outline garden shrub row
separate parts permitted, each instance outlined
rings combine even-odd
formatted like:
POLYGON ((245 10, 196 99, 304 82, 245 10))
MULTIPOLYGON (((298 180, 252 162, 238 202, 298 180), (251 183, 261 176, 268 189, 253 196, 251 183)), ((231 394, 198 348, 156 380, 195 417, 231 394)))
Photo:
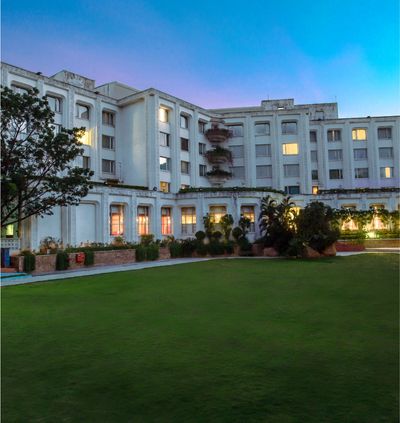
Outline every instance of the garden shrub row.
POLYGON ((158 259, 159 257, 159 247, 157 244, 153 243, 152 244, 146 245, 141 244, 136 247, 136 260, 137 262, 146 261, 153 261, 158 259))

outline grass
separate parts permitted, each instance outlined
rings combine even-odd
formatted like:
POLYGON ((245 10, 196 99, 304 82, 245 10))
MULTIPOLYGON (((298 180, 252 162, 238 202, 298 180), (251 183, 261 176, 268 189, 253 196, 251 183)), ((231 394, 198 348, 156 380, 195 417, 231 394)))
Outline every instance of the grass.
POLYGON ((106 423, 145 422, 181 422, 356 423, 397 422, 398 412, 398 256, 377 254, 334 258, 317 261, 275 260, 222 260, 72 279, 63 281, 3 288, 3 345, 3 422, 49 422, 106 423))

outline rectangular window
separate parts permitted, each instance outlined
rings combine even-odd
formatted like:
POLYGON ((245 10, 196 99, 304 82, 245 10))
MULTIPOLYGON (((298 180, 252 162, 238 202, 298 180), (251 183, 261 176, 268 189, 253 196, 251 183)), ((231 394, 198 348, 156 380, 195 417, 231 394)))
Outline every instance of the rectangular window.
POLYGON ((284 190, 285 194, 294 195, 300 194, 300 186, 296 185, 294 186, 285 186, 284 190))
POLYGON ((328 142, 332 142, 341 141, 341 130, 339 129, 332 129, 327 131, 327 136, 328 142))
POLYGON ((169 113, 168 109, 161 107, 159 109, 159 121, 165 123, 167 123, 169 120, 169 113))
POLYGON ((392 139, 392 128, 390 127, 382 127, 378 128, 378 139, 392 139))
POLYGON ((232 173, 232 177, 236 179, 244 179, 244 167, 242 166, 235 166, 231 168, 232 173))
POLYGON ((383 179, 393 178, 393 167, 381 167, 380 170, 380 177, 383 179))
POLYGON ((199 155, 203 156, 206 152, 206 144, 204 143, 199 143, 199 155))
POLYGON ((180 124, 181 128, 187 129, 188 127, 188 121, 189 121, 188 117, 184 115, 180 115, 180 124))
POLYGON ((229 125, 228 128, 231 132, 232 133, 232 137, 243 137, 243 125, 229 125))
POLYGON ((20 86, 12 83, 11 88, 14 93, 22 95, 27 94, 29 93, 29 89, 25 87, 20 86))
POLYGON ((355 141, 366 141, 367 139, 367 130, 364 128, 356 128, 352 129, 352 140, 355 141))
POLYGON ((185 161, 181 161, 181 173, 184 174, 189 174, 189 162, 185 161))
POLYGON ((47 95, 46 98, 48 102, 50 108, 53 112, 57 113, 61 113, 61 106, 62 102, 61 98, 53 96, 47 95))
POLYGON ((354 149, 353 152, 354 160, 357 161, 363 160, 367 160, 368 156, 367 154, 367 150, 366 148, 362 148, 360 149, 354 149))
POLYGON ((149 234, 149 207, 147 206, 138 206, 137 211, 137 231, 138 235, 145 235, 149 234))
POLYGON ((53 123, 55 124, 51 125, 53 126, 53 130, 54 134, 55 135, 59 134, 61 131, 62 125, 58 124, 53 123))
POLYGON ((170 145, 170 135, 168 133, 160 132, 159 136, 160 138, 160 146, 167 147, 171 146, 170 145))
POLYGON ((343 179, 343 170, 341 169, 330 169, 329 172, 329 178, 332 180, 339 179, 343 179))
POLYGON ((383 147, 379 148, 379 158, 382 159, 392 159, 393 157, 393 148, 391 147, 383 147))
POLYGON ((299 153, 298 144, 296 143, 284 143, 286 144, 282 144, 283 155, 296 155, 299 153))
POLYGON ((88 156, 82 156, 82 168, 85 169, 90 169, 90 157, 88 156))
POLYGON ((204 134, 206 130, 206 122, 202 121, 199 121, 198 124, 198 129, 199 133, 200 133, 204 134))
POLYGON ((111 206, 110 204, 110 235, 113 236, 122 236, 124 233, 124 207, 125 206, 121 205, 112 204, 111 206))
POLYGON ((311 161, 313 162, 317 162, 318 160, 318 155, 316 150, 311 150, 311 161))
POLYGON ((313 143, 317 142, 317 132, 315 131, 310 131, 310 142, 314 142, 313 143))
POLYGON ((108 111, 102 111, 102 124, 114 127, 115 125, 115 113, 108 111))
POLYGON ((222 217, 227 214, 226 210, 226 206, 210 206, 210 209, 209 214, 211 218, 211 221, 215 223, 215 224, 219 224, 222 217))
POLYGON ((255 123, 255 135, 269 135, 270 133, 270 127, 269 123, 264 123, 259 122, 255 123))
POLYGON ((241 206, 241 216, 248 218, 250 221, 249 233, 250 232, 252 233, 255 232, 255 210, 254 206, 241 206))
POLYGON ((319 190, 318 187, 319 186, 312 186, 312 194, 314 195, 318 195, 319 190))
POLYGON ((205 165, 200 164, 199 167, 199 175, 202 176, 207 176, 207 166, 205 165))
POLYGON ((160 166, 160 170, 163 171, 170 171, 170 158, 160 156, 159 160, 160 166))
POLYGON ((256 166, 256 178, 259 179, 272 178, 272 166, 270 165, 259 165, 261 166, 256 166))
POLYGON ((287 122, 282 122, 281 125, 281 130, 283 135, 296 134, 297 134, 297 122, 295 121, 289 121, 287 122))
POLYGON ((185 138, 181 138, 180 141, 181 139, 181 150, 184 151, 189 151, 189 140, 185 138))
POLYGON ((167 207, 162 207, 161 210, 161 231, 162 235, 170 235, 172 232, 172 223, 171 212, 171 208, 167 207))
POLYGON ((318 171, 319 170, 315 169, 311 171, 311 176, 312 180, 318 180, 318 171))
POLYGON ((181 210, 181 233, 187 235, 191 235, 195 233, 196 231, 196 211, 194 207, 182 207, 181 210))
POLYGON ((115 174, 115 161, 111 160, 102 159, 102 172, 104 173, 115 174))
POLYGON ((90 110, 89 106, 78 103, 76 105, 76 117, 80 119, 82 119, 89 120, 90 116, 90 110))
POLYGON ((162 192, 169 193, 170 191, 170 183, 168 182, 161 181, 160 184, 160 191, 162 192))
POLYGON ((230 146, 229 148, 232 154, 232 158, 243 158, 244 156, 244 147, 242 146, 230 146))
POLYGON ((256 156, 259 157, 271 157, 271 145, 269 144, 260 144, 255 146, 256 156))
POLYGON ((355 178, 357 179, 361 179, 368 178, 368 168, 355 168, 355 178))
POLYGON ((300 175, 300 169, 298 164, 286 164, 288 165, 284 165, 284 176, 287 177, 299 177, 300 175))
POLYGON ((331 161, 341 161, 342 159, 342 150, 340 149, 336 149, 338 150, 328 150, 328 160, 331 161))
POLYGON ((115 140, 113 136, 103 135, 102 136, 102 148, 107 149, 114 150, 115 148, 115 140))

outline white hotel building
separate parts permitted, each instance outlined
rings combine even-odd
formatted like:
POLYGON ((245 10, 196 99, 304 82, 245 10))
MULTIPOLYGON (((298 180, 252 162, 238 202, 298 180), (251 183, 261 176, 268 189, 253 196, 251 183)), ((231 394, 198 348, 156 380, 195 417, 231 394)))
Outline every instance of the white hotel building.
MULTIPOLYGON (((35 86, 42 96, 46 95, 55 113, 55 124, 68 128, 85 126, 84 155, 77 160, 77 165, 88 167, 94 171, 94 187, 77 207, 56 208, 52 216, 33 218, 24 225, 23 247, 36 249, 44 237, 51 236, 61 240, 65 244, 76 245, 87 242, 110 242, 116 236, 122 236, 129 241, 137 241, 141 234, 152 233, 159 239, 170 234, 180 238, 192 236, 203 227, 202 218, 207 212, 216 216, 231 213, 237 223, 242 213, 257 221, 260 199, 267 194, 267 187, 288 192, 299 208, 316 199, 335 207, 355 207, 363 210, 375 205, 391 210, 399 208, 399 176, 400 116, 338 118, 337 103, 296 105, 292 99, 262 101, 259 106, 222 109, 205 109, 153 88, 138 90, 116 81, 95 87, 95 81, 64 70, 51 77, 2 63, 1 83, 18 91, 35 86), (205 156, 217 145, 230 149, 232 160, 224 153, 205 156), (214 168, 223 169, 233 175, 206 175, 214 168), (211 191, 206 189, 180 193, 181 188, 196 188, 224 188, 211 191)), ((255 224, 253 238, 259 235, 255 224)))

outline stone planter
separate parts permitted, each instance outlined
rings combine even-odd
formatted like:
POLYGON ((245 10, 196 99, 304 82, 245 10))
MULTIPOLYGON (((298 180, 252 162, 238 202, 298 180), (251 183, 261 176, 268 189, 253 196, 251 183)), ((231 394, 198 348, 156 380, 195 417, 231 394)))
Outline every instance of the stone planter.
POLYGON ((212 143, 220 143, 224 142, 231 136, 231 132, 227 129, 223 128, 217 128, 219 127, 215 128, 212 128, 207 130, 205 134, 206 138, 212 143))
POLYGON ((322 255, 317 251, 308 246, 306 246, 303 253, 303 257, 311 259, 318 258, 322 257, 322 255))

